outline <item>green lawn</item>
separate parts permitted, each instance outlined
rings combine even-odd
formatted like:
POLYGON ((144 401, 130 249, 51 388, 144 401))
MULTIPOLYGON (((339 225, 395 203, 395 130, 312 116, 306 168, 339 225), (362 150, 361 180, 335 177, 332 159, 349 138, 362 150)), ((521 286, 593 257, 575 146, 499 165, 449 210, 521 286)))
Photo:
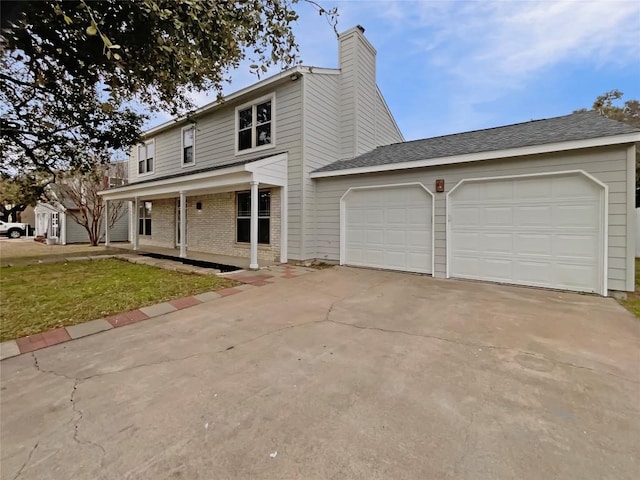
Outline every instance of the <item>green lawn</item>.
POLYGON ((154 267, 134 264, 114 259, 4 267, 0 269, 0 341, 5 341, 63 326, 72 325, 177 298, 220 289, 236 285, 234 281, 215 276, 206 277, 169 271, 154 267))
POLYGON ((634 293, 629 293, 626 300, 621 300, 620 303, 631 312, 640 318, 640 258, 635 258, 635 283, 636 287, 634 293))

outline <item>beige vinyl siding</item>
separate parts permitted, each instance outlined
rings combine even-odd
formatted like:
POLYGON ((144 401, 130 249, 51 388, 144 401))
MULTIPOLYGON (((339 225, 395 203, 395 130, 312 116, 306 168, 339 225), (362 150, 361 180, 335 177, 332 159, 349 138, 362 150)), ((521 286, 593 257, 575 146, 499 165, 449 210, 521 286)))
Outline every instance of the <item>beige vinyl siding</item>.
POLYGON ((375 72, 376 68, 375 51, 360 32, 354 31, 340 38, 339 54, 340 58, 340 106, 339 110, 340 126, 341 158, 347 158, 364 153, 372 149, 375 144, 375 118, 377 89, 375 72))
POLYGON ((391 115, 386 103, 379 90, 378 89, 376 96, 375 113, 376 125, 376 146, 388 145, 394 143, 402 142, 404 139, 394 120, 391 115))
MULTIPOLYGON (((356 155, 360 155, 369 151, 376 146, 376 110, 377 96, 375 55, 368 54, 361 54, 358 64, 359 69, 357 90, 358 100, 356 107, 357 116, 356 123, 356 155)), ((367 49, 363 44, 361 50, 367 49)))
POLYGON ((455 165, 406 170, 373 174, 317 179, 317 258, 339 261, 340 247, 340 198, 350 187, 417 182, 422 183, 435 194, 435 246, 434 250, 435 276, 442 277, 446 276, 446 194, 462 179, 574 170, 583 170, 609 186, 608 224, 608 243, 608 289, 613 290, 626 290, 627 258, 627 170, 626 147, 612 148, 595 148, 587 150, 485 161, 455 165), (435 179, 445 179, 445 193, 435 193, 435 179))
POLYGON ((340 65, 341 71, 339 79, 340 84, 338 98, 340 107, 338 111, 340 127, 338 133, 338 137, 340 144, 340 153, 337 159, 354 156, 355 148, 356 88, 355 87, 357 81, 355 68, 356 58, 357 38, 341 41, 339 47, 340 65))
MULTIPOLYGON (((345 106, 339 102, 341 98, 340 88, 345 88, 345 80, 337 75, 311 74, 304 77, 304 164, 303 189, 304 229, 305 233, 303 258, 313 258, 316 250, 316 226, 315 222, 316 198, 315 183, 307 174, 338 159, 344 157, 341 153, 344 143, 340 140, 345 131, 357 134, 352 125, 344 125, 344 121, 354 122, 355 118, 349 114, 345 115, 345 106)), ((402 141, 402 137, 375 83, 375 66, 373 57, 365 57, 370 59, 369 68, 359 73, 369 76, 369 80, 360 82, 358 90, 359 100, 356 111, 358 115, 357 127, 360 149, 364 151, 369 151, 381 145, 402 141)), ((343 68, 342 77, 350 75, 349 71, 343 68)))
POLYGON ((304 162, 305 174, 303 178, 304 194, 304 247, 303 258, 310 258, 314 256, 315 250, 315 182, 309 177, 308 173, 332 162, 339 158, 341 146, 339 136, 340 128, 339 105, 338 101, 339 97, 340 77, 336 75, 313 74, 305 76, 304 94, 305 98, 304 111, 304 123, 305 127, 304 138, 304 162))

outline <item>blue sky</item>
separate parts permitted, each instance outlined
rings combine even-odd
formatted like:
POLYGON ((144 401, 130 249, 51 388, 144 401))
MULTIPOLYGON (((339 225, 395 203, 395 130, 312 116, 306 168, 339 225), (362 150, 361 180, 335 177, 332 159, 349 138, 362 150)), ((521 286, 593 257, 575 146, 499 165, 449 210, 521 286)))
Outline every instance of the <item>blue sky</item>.
MULTIPOLYGON (((640 99, 640 1, 533 1, 397 0, 373 1, 363 0, 331 1, 319 0, 326 7, 337 6, 340 13, 338 31, 344 31, 359 23, 366 28, 365 35, 377 50, 377 82, 405 138, 409 140, 563 115, 583 107, 589 108, 598 95, 615 88, 625 93, 624 99, 640 99)), ((301 18, 294 27, 304 65, 337 67, 337 42, 330 26, 304 1, 296 7, 301 18)), ((233 73, 233 82, 225 88, 225 93, 230 93, 257 81, 245 65, 233 73)), ((193 98, 200 107, 213 99, 204 93, 194 93, 193 98)), ((157 115, 148 124, 152 126, 167 120, 167 115, 157 115)))

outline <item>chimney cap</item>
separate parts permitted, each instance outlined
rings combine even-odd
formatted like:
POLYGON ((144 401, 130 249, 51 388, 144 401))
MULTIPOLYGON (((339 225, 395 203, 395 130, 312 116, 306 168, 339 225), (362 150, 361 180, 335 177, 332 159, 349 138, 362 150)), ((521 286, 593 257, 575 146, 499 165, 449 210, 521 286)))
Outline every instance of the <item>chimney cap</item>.
POLYGON ((365 33, 365 29, 362 25, 358 24, 356 27, 364 34, 365 33))

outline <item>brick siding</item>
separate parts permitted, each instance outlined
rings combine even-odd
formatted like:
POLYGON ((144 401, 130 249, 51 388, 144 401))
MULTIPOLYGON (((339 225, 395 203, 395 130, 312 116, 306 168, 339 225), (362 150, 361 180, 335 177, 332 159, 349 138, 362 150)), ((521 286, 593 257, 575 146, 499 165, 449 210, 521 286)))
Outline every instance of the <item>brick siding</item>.
MULTIPOLYGON (((191 251, 235 256, 249 258, 250 254, 250 244, 236 243, 236 191, 187 197, 187 251, 191 251), (201 210, 196 209, 197 202, 201 202, 201 210)), ((171 248, 176 246, 176 198, 153 200, 152 215, 152 238, 140 236, 140 244, 171 248)), ((258 245, 258 256, 259 260, 276 261, 280 259, 281 207, 280 188, 271 188, 270 245, 258 245)))

